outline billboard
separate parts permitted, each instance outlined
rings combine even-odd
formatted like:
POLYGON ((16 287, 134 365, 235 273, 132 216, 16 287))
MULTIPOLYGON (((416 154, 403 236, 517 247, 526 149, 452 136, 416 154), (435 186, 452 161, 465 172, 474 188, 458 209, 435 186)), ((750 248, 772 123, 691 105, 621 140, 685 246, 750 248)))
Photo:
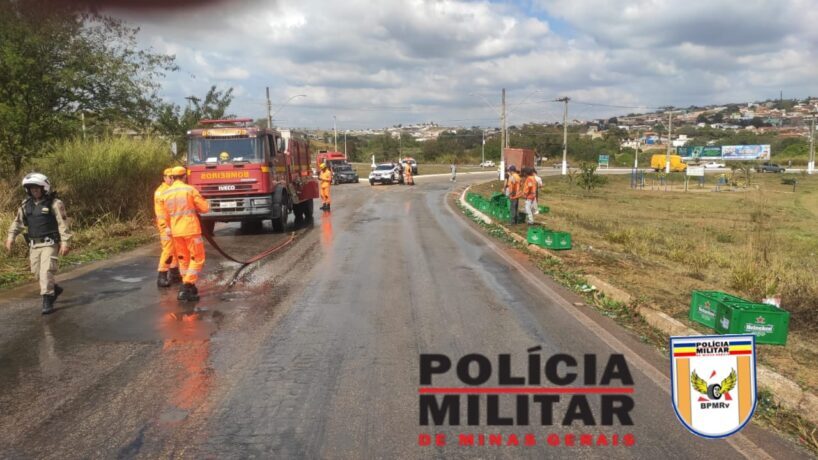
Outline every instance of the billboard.
POLYGON ((676 147, 677 154, 684 159, 712 159, 735 160, 769 160, 771 155, 770 145, 729 145, 725 146, 694 146, 676 147))
POLYGON ((685 147, 677 147, 677 154, 683 158, 688 159, 702 158, 715 159, 721 158, 722 154, 722 149, 718 146, 687 146, 685 147))
POLYGON ((734 145, 732 146, 722 146, 722 158, 725 160, 769 160, 771 154, 770 145, 734 145))

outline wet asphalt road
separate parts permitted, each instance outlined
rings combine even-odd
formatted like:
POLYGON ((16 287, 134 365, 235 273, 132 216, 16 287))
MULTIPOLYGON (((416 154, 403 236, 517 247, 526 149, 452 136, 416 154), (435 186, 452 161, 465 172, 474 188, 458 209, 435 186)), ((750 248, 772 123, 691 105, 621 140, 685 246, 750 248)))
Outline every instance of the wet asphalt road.
MULTIPOLYGON (((663 381, 667 376, 667 359, 595 312, 572 305, 579 300, 538 274, 520 275, 528 263, 520 254, 505 248, 503 258, 462 219, 450 211, 451 192, 479 176, 462 177, 456 187, 444 178, 418 178, 416 187, 353 185, 335 186, 332 215, 318 215, 314 222, 291 227, 297 238, 289 248, 245 270, 234 287, 226 287, 236 268, 209 248, 199 303, 182 307, 175 301, 175 290, 159 291, 155 286, 155 248, 150 246, 62 277, 66 290, 54 315, 41 318, 33 286, 0 293, 0 458, 316 458, 538 457, 733 458, 737 456, 791 458, 805 455, 790 443, 751 425, 732 441, 705 441, 689 434, 675 419, 663 381), (419 353, 444 353, 454 358, 470 353, 510 353, 517 359, 513 368, 522 373, 527 348, 542 345, 542 355, 625 352, 634 378, 634 427, 531 426, 527 427, 420 427, 418 421, 419 353), (634 434, 634 447, 549 447, 543 440, 550 433, 634 434), (536 434, 536 447, 457 447, 458 433, 536 434), (449 434, 450 443, 444 447, 418 447, 418 434, 449 434)), ((242 234, 236 225, 217 225, 218 240, 230 254, 245 258, 289 236, 272 234, 268 223, 260 234, 242 234)), ((555 405, 555 419, 560 420, 567 404, 565 398, 555 405)), ((449 376, 434 383, 457 386, 449 376)), ((598 415, 598 398, 588 397, 598 415)))

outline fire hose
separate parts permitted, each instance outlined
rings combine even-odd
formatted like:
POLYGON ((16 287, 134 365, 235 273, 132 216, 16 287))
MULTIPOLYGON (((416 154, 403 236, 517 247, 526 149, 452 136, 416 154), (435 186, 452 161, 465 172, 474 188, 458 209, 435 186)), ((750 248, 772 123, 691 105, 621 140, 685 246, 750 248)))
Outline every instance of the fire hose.
POLYGON ((227 287, 231 287, 235 284, 241 271, 247 266, 262 259, 271 255, 277 251, 285 247, 293 242, 295 238, 295 232, 291 232, 289 239, 276 244, 245 261, 239 260, 229 255, 217 244, 212 235, 205 232, 202 234, 214 249, 227 259, 241 265, 232 278, 227 287))

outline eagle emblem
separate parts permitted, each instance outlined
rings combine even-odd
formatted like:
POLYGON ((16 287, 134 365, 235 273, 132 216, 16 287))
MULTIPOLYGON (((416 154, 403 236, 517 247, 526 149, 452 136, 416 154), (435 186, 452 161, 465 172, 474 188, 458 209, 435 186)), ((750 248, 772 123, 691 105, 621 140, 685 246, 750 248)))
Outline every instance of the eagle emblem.
POLYGON ((732 369, 729 375, 719 383, 716 383, 708 385, 706 381, 697 375, 695 369, 691 376, 691 383, 694 389, 701 394, 706 395, 709 400, 720 400, 722 396, 730 392, 736 385, 737 378, 735 369, 732 369))

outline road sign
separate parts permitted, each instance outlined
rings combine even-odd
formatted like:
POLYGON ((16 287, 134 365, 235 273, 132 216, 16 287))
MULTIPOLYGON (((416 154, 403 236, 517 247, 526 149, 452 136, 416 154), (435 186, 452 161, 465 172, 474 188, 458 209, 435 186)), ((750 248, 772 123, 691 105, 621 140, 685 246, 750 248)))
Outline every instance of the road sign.
POLYGON ((598 162, 599 166, 603 166, 608 167, 609 165, 609 155, 605 155, 601 154, 600 153, 598 162))
POLYGON ((705 174, 705 168, 702 166, 688 166, 687 170, 687 176, 703 177, 705 174))

